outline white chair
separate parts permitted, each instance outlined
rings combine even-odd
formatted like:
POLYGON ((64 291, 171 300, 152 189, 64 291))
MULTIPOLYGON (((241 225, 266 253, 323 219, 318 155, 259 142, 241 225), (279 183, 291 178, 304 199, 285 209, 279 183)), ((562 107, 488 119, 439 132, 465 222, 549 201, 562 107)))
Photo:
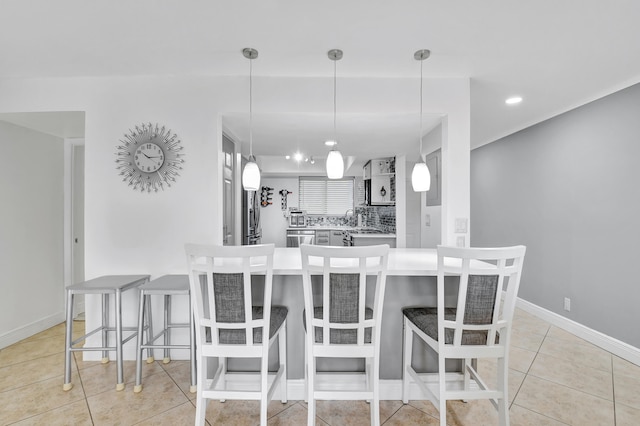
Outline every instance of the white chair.
POLYGON ((446 426, 446 400, 458 400, 489 399, 499 412, 500 425, 509 425, 508 404, 508 366, 509 346, 512 322, 526 247, 522 246, 499 248, 459 248, 438 246, 437 308, 423 307, 404 308, 403 403, 408 403, 411 378, 440 412, 440 426, 446 426), (438 379, 436 383, 426 383, 424 376, 415 372, 411 362, 413 334, 428 344, 438 354, 438 379), (479 375, 472 360, 490 358, 497 359, 498 372, 496 385, 490 388, 479 375), (463 373, 458 381, 451 382, 446 381, 445 359, 462 359, 463 373), (445 306, 445 287, 452 287, 457 285, 457 301, 455 307, 445 306))
MULTIPOLYGON (((190 289, 196 331, 197 387, 196 425, 204 425, 207 399, 248 399, 260 401, 260 424, 264 426, 267 421, 267 406, 278 384, 280 384, 281 402, 287 402, 286 379, 286 324, 287 308, 271 305, 274 245, 228 246, 213 246, 186 244, 186 250, 190 283, 190 289), (261 359, 259 381, 234 380, 234 374, 227 371, 227 357, 261 359), (279 366, 275 373, 268 373, 268 351, 277 338, 279 345, 279 366), (218 358, 218 366, 212 379, 207 378, 208 362, 211 358, 218 358), (263 303, 256 305, 252 304, 253 298, 261 298, 263 303), (252 276, 254 284, 252 291, 252 276)), ((246 379, 245 375, 235 374, 236 378, 246 379)))
POLYGON ((383 245, 356 247, 336 247, 301 245, 305 311, 303 318, 306 330, 305 345, 305 375, 307 382, 308 414, 308 425, 314 425, 316 413, 315 400, 369 400, 371 413, 370 418, 372 425, 379 425, 379 363, 381 320, 385 288, 389 246, 383 245), (316 358, 360 358, 365 360, 365 372, 359 372, 360 381, 351 379, 348 383, 338 383, 338 376, 329 374, 329 379, 322 382, 316 367, 316 358), (314 300, 313 282, 323 288, 315 293, 320 294, 321 300, 314 300), (366 306, 367 300, 373 302, 371 307, 366 306))

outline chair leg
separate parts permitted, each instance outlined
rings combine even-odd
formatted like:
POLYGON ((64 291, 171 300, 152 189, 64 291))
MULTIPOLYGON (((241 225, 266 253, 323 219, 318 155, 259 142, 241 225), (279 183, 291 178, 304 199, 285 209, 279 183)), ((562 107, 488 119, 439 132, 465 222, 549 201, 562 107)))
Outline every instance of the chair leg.
POLYGON ((145 297, 144 290, 141 290, 139 296, 138 326, 137 332, 136 355, 136 382, 134 388, 134 393, 139 393, 142 389, 141 379, 142 371, 142 354, 143 350, 142 347, 144 343, 143 331, 144 327, 145 297))
MULTIPOLYGON (((102 294, 101 298, 102 300, 102 347, 109 347, 109 334, 107 329, 109 326, 109 294, 102 294)), ((108 351, 102 351, 102 356, 101 363, 104 364, 109 363, 109 355, 108 351)))
POLYGON ((280 387, 281 385, 281 402, 286 404, 288 400, 287 389, 287 328, 286 319, 285 319, 282 326, 282 329, 278 337, 279 349, 279 358, 280 368, 282 368, 282 373, 280 387))
POLYGON ((191 305, 191 299, 189 296, 189 327, 190 359, 190 372, 191 380, 190 393, 195 393, 197 390, 197 378, 196 355, 196 350, 195 323, 193 317, 191 305))
POLYGON ((197 358, 197 367, 199 375, 197 383, 196 412, 195 421, 195 425, 204 426, 205 422, 206 409, 207 405, 207 399, 203 397, 204 386, 206 385, 207 373, 207 365, 206 358, 201 356, 198 353, 197 358))
MULTIPOLYGON (((154 339, 153 325, 153 321, 151 301, 151 295, 146 295, 145 305, 146 315, 146 327, 147 345, 151 345, 154 344, 153 337, 154 339)), ((153 363, 155 361, 154 356, 154 351, 153 347, 147 347, 147 356, 146 363, 149 364, 153 363)))
MULTIPOLYGON (((170 332, 169 325, 171 318, 171 295, 165 295, 164 298, 164 345, 169 347, 170 343, 170 332)), ((164 353, 163 364, 166 364, 170 362, 170 353, 169 348, 164 347, 164 353)))
MULTIPOLYGON (((227 366, 227 358, 223 357, 219 357, 218 360, 219 367, 221 376, 220 379, 223 383, 226 382, 227 366)), ((223 403, 227 400, 224 399, 220 399, 220 402, 223 403)))
MULTIPOLYGON (((315 398, 314 394, 315 384, 315 371, 316 367, 315 362, 315 358, 309 356, 308 363, 307 391, 308 409, 308 415, 307 426, 315 426, 316 409, 315 398)), ((311 352, 308 348, 307 352, 311 352)))
POLYGON ((446 374, 445 363, 446 359, 445 359, 440 352, 438 355, 438 368, 439 390, 439 399, 438 397, 439 404, 439 408, 440 426, 446 426, 446 416, 447 412, 446 401, 447 403, 446 394, 446 374))
MULTIPOLYGON (((471 359, 467 358, 466 358, 462 360, 463 376, 463 382, 464 390, 467 391, 469 390, 470 380, 470 374, 469 369, 471 365, 471 359)), ((468 401, 469 400, 463 399, 462 402, 467 403, 468 401)))
POLYGON ((509 426, 508 397, 508 373, 507 364, 505 358, 499 358, 497 364, 498 387, 502 394, 502 398, 497 401, 498 405, 499 423, 500 426, 509 426))
MULTIPOLYGON (((309 381, 308 372, 308 360, 306 352, 306 341, 305 339, 305 343, 303 346, 302 351, 303 349, 304 369, 304 400, 307 404, 308 402, 308 379, 309 381)), ((306 339, 306 335, 305 338, 306 339)))
POLYGON ((373 364, 372 368, 373 378, 372 376, 373 384, 373 399, 370 404, 371 416, 371 425, 376 426, 380 426, 380 406, 379 383, 379 363, 376 358, 374 358, 371 360, 373 364))
POLYGON ((204 426, 205 424, 206 411, 207 399, 202 397, 200 392, 198 392, 196 407, 195 425, 204 426))
POLYGON ((118 288, 115 294, 115 311, 116 319, 115 317, 116 327, 116 353, 117 375, 116 391, 121 391, 125 388, 123 368, 123 342, 122 319, 121 292, 118 288))
POLYGON ((402 397, 402 401, 404 404, 408 404, 409 396, 409 391, 410 379, 407 370, 411 365, 412 354, 413 338, 413 333, 409 325, 406 317, 404 317, 404 338, 403 361, 402 372, 403 378, 402 397))
POLYGON ((71 347, 73 332, 72 334, 73 318, 73 303, 74 297, 72 291, 67 291, 66 321, 65 340, 65 374, 63 386, 63 390, 66 391, 71 390, 72 386, 71 379, 71 355, 72 357, 71 347))
MULTIPOLYGON (((373 391, 372 383, 372 379, 371 375, 373 374, 372 365, 371 366, 373 359, 369 358, 365 358, 365 389, 373 391)), ((367 403, 372 403, 372 400, 366 400, 367 403)))
POLYGON ((268 395, 269 391, 268 386, 268 344, 267 349, 263 354, 261 361, 260 377, 261 381, 260 390, 261 390, 260 401, 260 426, 267 426, 267 411, 269 400, 268 395))

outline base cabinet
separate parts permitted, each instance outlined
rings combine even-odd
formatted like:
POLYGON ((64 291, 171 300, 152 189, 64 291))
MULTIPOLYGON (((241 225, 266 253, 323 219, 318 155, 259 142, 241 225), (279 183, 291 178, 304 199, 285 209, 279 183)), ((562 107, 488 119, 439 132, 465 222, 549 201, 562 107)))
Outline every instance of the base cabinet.
POLYGON ((330 245, 331 231, 329 230, 316 230, 316 234, 315 243, 317 245, 330 245))
POLYGON ((352 235, 353 246, 366 246, 373 245, 388 244, 392 248, 396 248, 396 238, 388 236, 362 236, 352 235))

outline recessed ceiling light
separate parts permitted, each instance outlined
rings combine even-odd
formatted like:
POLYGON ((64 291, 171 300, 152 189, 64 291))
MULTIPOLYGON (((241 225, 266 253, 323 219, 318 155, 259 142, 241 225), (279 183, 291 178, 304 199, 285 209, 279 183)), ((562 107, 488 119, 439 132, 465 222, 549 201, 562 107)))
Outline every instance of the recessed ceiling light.
POLYGON ((287 160, 288 160, 292 157, 290 155, 286 155, 285 158, 287 160))
POLYGON ((298 162, 302 160, 303 157, 301 153, 300 152, 296 152, 294 155, 294 160, 298 161, 298 162))
POLYGON ((522 102, 523 98, 519 96, 516 96, 506 99, 505 103, 509 105, 513 105, 522 102))
POLYGON ((336 141, 332 140, 328 140, 324 142, 325 145, 331 147, 335 146, 337 143, 336 141))

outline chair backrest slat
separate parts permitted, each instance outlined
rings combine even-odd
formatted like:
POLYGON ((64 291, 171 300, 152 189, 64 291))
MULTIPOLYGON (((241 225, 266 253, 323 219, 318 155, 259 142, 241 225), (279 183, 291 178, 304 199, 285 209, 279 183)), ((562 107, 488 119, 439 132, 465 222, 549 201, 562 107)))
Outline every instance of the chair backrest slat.
POLYGON ((254 346, 254 330, 262 327, 262 348, 266 351, 268 347, 271 304, 274 244, 243 246, 221 246, 185 244, 188 265, 197 341, 201 344, 217 346, 244 344, 248 346, 254 346), (263 313, 261 318, 253 318, 253 295, 252 277, 260 276, 264 278, 262 301, 263 313))
POLYGON ((461 248, 438 246, 438 274, 437 278, 438 294, 438 324, 439 346, 449 345, 458 346, 464 345, 505 346, 509 343, 511 326, 526 248, 522 246, 495 248, 461 248), (444 288, 457 277, 458 281, 458 296, 455 314, 447 312, 444 300, 444 288), (505 296, 501 304, 503 292, 505 296))
POLYGON ((379 345, 380 324, 385 287, 389 245, 357 247, 325 247, 302 244, 300 248, 302 257, 303 281, 306 313, 307 333, 312 342, 322 341, 322 345, 338 344, 352 344, 361 346, 369 343, 379 345), (367 318, 367 277, 374 277, 372 318, 367 318), (320 318, 315 318, 314 312, 319 304, 313 297, 313 283, 317 279, 322 286, 320 318), (369 328, 371 332, 371 337, 367 343, 366 335, 369 328))

